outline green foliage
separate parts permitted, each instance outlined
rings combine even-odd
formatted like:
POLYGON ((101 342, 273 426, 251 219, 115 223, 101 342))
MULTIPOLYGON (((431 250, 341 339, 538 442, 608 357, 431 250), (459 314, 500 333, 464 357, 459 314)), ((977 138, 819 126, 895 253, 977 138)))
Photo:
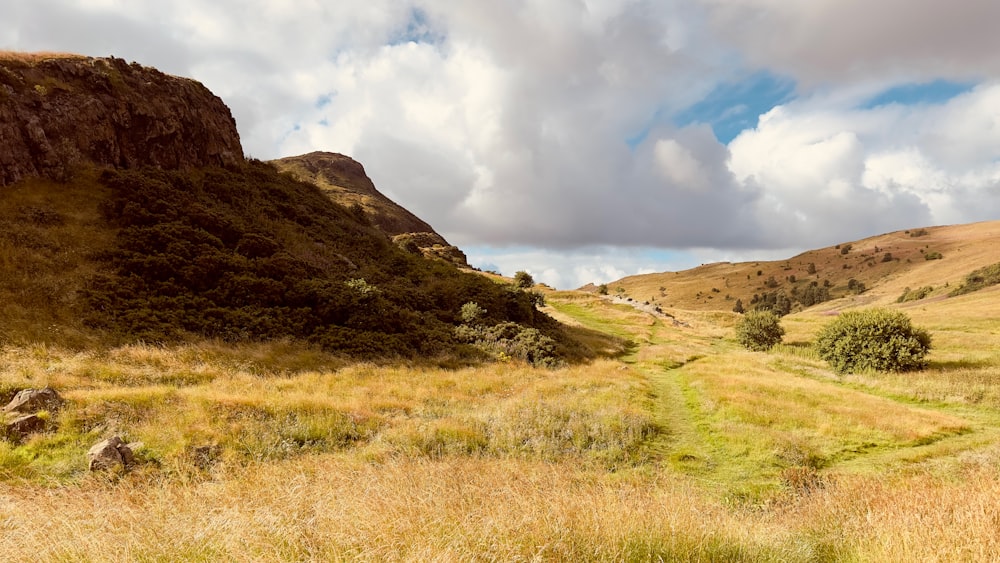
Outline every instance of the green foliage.
POLYGON ((781 326, 778 315, 766 310, 756 310, 748 312, 741 317, 735 326, 737 341, 748 350, 757 351, 766 351, 782 341, 785 331, 781 326))
POLYGON ((459 341, 473 345, 498 360, 505 361, 511 359, 517 359, 536 366, 555 367, 559 365, 557 342, 536 329, 527 327, 511 322, 502 322, 491 326, 464 324, 455 328, 455 334, 459 341))
POLYGON ((607 284, 600 284, 598 287, 598 293, 601 295, 608 295, 608 288, 607 284))
POLYGON ((791 299, 783 292, 767 292, 761 295, 755 294, 750 301, 751 309, 759 311, 769 311, 780 317, 786 315, 791 311, 792 305, 791 299))
POLYGON ((943 255, 939 252, 935 251, 932 251, 924 254, 925 260, 938 260, 943 259, 943 255))
POLYGON ((966 275, 964 284, 949 293, 950 296, 957 296, 973 292, 991 286, 1000 284, 1000 263, 998 263, 975 270, 966 275))
POLYGON ((514 279, 516 287, 523 289, 527 289, 533 287, 535 283, 532 276, 525 271, 519 271, 515 273, 514 279))
POLYGON ((896 302, 899 303, 924 299, 928 295, 933 291, 933 286, 925 286, 915 290, 913 290, 907 286, 901 295, 897 298, 896 302))
POLYGON ((848 281, 847 287, 848 291, 860 295, 866 291, 866 287, 864 283, 857 280, 851 277, 848 281))
POLYGON ((912 326, 909 318, 902 312, 878 308, 845 312, 822 329, 818 335, 816 344, 820 357, 829 362, 833 369, 841 373, 851 373, 871 370, 878 371, 907 371, 921 369, 925 364, 924 358, 930 349, 931 337, 927 331, 912 326))
POLYGON ((460 310, 460 315, 461 319, 464 324, 474 324, 481 320, 486 315, 487 311, 474 302, 469 302, 464 304, 463 304, 460 310))
POLYGON ((280 174, 268 164, 252 162, 240 167, 172 172, 158 170, 106 171, 100 180, 112 193, 101 209, 107 220, 120 229, 113 250, 98 257, 108 266, 106 272, 91 279, 83 295, 90 309, 86 321, 124 341, 168 342, 196 335, 231 341, 252 341, 291 337, 311 341, 328 350, 362 357, 402 357, 439 354, 459 346, 453 334, 462 304, 476 302, 492 324, 508 320, 558 337, 557 324, 536 309, 538 297, 522 290, 513 291, 478 275, 461 273, 452 266, 405 253, 354 212, 334 203, 316 187, 280 174))

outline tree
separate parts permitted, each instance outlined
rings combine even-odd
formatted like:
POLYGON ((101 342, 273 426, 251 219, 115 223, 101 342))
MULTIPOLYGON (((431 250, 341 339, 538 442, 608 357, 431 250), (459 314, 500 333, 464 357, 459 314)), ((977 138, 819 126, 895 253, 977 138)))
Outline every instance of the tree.
POLYGON ((868 370, 881 371, 908 371, 920 369, 925 366, 924 356, 930 351, 931 335, 924 329, 913 327, 908 316, 900 311, 877 308, 846 312, 823 328, 817 338, 816 346, 821 358, 829 362, 832 368, 839 373, 851 373, 868 370))
POLYGON ((752 310, 745 313, 735 325, 737 341, 750 351, 766 351, 782 341, 785 330, 780 325, 779 317, 771 311, 752 310))
POLYGON ((807 273, 811 275, 816 274, 817 271, 815 263, 810 262, 808 265, 807 269, 807 273))
POLYGON ((733 312, 741 314, 745 312, 745 310, 741 299, 738 298, 733 308, 733 312))
POLYGON ((525 289, 531 288, 535 283, 532 276, 525 271, 517 271, 514 277, 515 281, 515 285, 520 288, 525 289))
POLYGON ((601 295, 608 295, 608 288, 607 284, 600 284, 598 287, 598 293, 601 295))

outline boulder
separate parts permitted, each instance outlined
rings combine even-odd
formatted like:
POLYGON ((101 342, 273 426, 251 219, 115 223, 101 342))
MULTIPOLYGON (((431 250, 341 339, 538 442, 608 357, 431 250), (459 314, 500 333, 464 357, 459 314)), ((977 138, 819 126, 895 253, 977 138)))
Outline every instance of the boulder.
POLYGON ((142 444, 127 444, 117 435, 93 445, 87 453, 88 467, 90 471, 113 471, 119 468, 126 469, 135 462, 133 447, 138 447, 142 444))
POLYGON ((2 413, 36 413, 43 410, 54 412, 60 409, 66 401, 53 389, 47 387, 42 389, 25 389, 17 393, 13 399, 2 409, 2 413))
POLYGON ((3 429, 5 437, 18 443, 31 434, 44 431, 46 427, 46 420, 36 414, 28 414, 17 417, 10 421, 5 423, 3 429))

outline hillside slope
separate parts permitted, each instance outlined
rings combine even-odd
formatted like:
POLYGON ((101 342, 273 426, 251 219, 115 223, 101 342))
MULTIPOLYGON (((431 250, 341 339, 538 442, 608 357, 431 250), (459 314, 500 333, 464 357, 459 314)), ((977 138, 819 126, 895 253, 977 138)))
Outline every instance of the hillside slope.
POLYGON ((734 263, 714 263, 683 271, 630 276, 608 284, 610 294, 621 293, 641 302, 645 301, 665 307, 693 310, 732 310, 738 299, 748 309, 756 296, 783 294, 795 305, 834 308, 855 304, 884 303, 896 301, 907 289, 932 288, 924 297, 945 295, 960 284, 971 271, 1000 262, 1000 220, 973 224, 931 227, 892 232, 830 247, 808 251, 786 260, 734 263), (816 290, 825 287, 829 300, 803 305, 801 297, 810 291, 810 285, 816 290), (848 298, 841 303, 834 300, 848 298))
POLYGON ((469 268, 465 254, 456 247, 450 244, 428 224, 378 191, 360 163, 344 155, 326 152, 314 152, 305 155, 288 157, 271 161, 279 170, 291 173, 296 178, 316 185, 335 201, 346 207, 358 206, 363 210, 373 224, 392 238, 394 242, 402 248, 428 257, 441 259, 461 267, 469 268))
MULTIPOLYGON (((0 137, 9 142, 0 146, 0 230, 0 342, 44 342, 81 346, 103 343, 184 341, 206 337, 228 341, 291 339, 312 343, 330 351, 372 358, 476 354, 466 345, 481 333, 520 347, 529 361, 537 344, 551 357, 572 347, 557 323, 536 309, 538 296, 403 250, 379 229, 361 206, 341 206, 314 184, 297 180, 268 163, 244 160, 229 108, 198 83, 114 59, 6 53, 0 57, 0 137), (460 334, 455 330, 467 322, 460 309, 468 302, 477 302, 476 329, 460 334)), ((340 162, 358 183, 367 180, 360 165, 341 156, 340 162)), ((403 226, 433 230, 415 218, 403 226)))

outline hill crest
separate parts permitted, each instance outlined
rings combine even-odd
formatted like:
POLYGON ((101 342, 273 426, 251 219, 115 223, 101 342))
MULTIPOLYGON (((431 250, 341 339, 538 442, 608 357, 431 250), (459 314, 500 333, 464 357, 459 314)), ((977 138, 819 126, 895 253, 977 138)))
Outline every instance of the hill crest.
POLYGON ((73 169, 87 163, 126 169, 147 166, 169 169, 232 165, 244 162, 243 152, 234 118, 226 105, 199 82, 166 74, 154 69, 113 57, 98 58, 61 54, 0 52, 0 161, 0 186, 9 185, 25 177, 38 176, 61 180, 68 178, 73 169))
MULTIPOLYGON (((961 283, 971 271, 1000 262, 1000 220, 967 224, 918 228, 892 232, 805 252, 785 260, 711 263, 687 270, 629 276, 607 284, 608 291, 663 307, 692 310, 733 310, 738 299, 748 309, 755 296, 783 293, 793 301, 813 284, 829 291, 829 299, 805 307, 841 308, 856 305, 890 303, 900 298, 907 289, 932 288, 925 296, 945 295, 961 283)), ((598 291, 597 287, 591 285, 580 288, 585 291, 598 291)))

